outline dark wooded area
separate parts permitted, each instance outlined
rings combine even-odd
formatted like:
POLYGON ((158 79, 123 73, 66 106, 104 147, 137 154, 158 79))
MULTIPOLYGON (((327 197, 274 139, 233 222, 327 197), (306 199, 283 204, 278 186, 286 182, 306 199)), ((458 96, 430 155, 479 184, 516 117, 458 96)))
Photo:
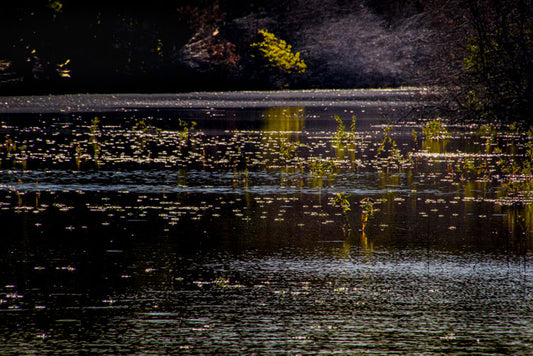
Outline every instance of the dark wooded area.
POLYGON ((174 1, 156 0, 149 2, 110 3, 106 1, 32 0, 3 4, 0 14, 2 45, 0 49, 0 92, 4 94, 76 92, 171 92, 203 90, 394 87, 404 85, 439 85, 450 91, 449 101, 473 112, 495 113, 505 111, 521 116, 531 99, 532 4, 530 0, 407 1, 343 0, 174 1), (292 47, 288 49, 299 53, 307 69, 299 72, 284 71, 260 57, 251 44, 262 40, 258 30, 267 30, 292 47))

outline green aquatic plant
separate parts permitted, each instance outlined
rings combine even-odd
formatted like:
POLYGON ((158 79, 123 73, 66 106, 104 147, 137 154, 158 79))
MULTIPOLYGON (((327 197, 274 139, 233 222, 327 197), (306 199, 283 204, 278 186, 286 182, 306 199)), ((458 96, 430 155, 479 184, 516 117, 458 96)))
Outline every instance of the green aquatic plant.
POLYGON ((389 153, 390 155, 391 150, 396 149, 397 145, 395 141, 392 138, 390 134, 392 127, 391 125, 384 127, 383 134, 383 138, 379 146, 378 145, 377 154, 379 155, 383 153, 389 153))
POLYGON ((350 126, 350 132, 353 139, 355 137, 356 123, 356 116, 354 115, 353 114, 352 119, 350 126))
POLYGON ((436 120, 427 121, 426 125, 422 129, 423 134, 426 139, 435 140, 443 140, 447 139, 450 135, 449 131, 446 128, 443 124, 441 118, 437 118, 436 120))
POLYGON ((196 121, 192 121, 189 123, 178 118, 178 124, 179 128, 178 133, 183 142, 189 142, 191 133, 194 129, 196 127, 197 123, 196 121))
POLYGON ((351 210, 350 205, 350 203, 347 198, 350 196, 343 191, 344 192, 337 193, 332 199, 332 204, 341 208, 343 214, 347 214, 351 210))
POLYGON ((446 148, 449 142, 450 133, 449 132, 444 125, 441 118, 438 118, 435 120, 428 121, 422 129, 422 133, 424 137, 423 144, 422 142, 423 149, 431 153, 442 153, 446 152, 446 148))
POLYGON ((0 147, 2 155, 0 157, 0 166, 3 160, 11 163, 12 166, 17 166, 23 169, 27 169, 26 168, 28 153, 26 152, 27 146, 24 142, 18 144, 7 136, 3 144, 0 144, 0 147))
POLYGON ((333 179, 336 174, 336 168, 335 162, 331 160, 316 159, 312 159, 306 162, 309 169, 309 173, 313 179, 312 184, 316 187, 322 187, 325 180, 333 179))
MULTIPOLYGON (((503 158, 497 163, 506 175, 507 179, 502 185, 505 192, 512 197, 517 196, 530 196, 533 192, 533 127, 527 131, 525 138, 524 148, 521 160, 508 160, 503 158)), ((522 204, 525 202, 519 199, 518 203, 522 204)))
POLYGON ((162 130, 158 128, 148 124, 144 120, 140 120, 135 123, 133 129, 135 133, 134 137, 135 141, 133 146, 135 150, 135 153, 140 154, 144 156, 144 158, 148 157, 149 158, 156 155, 158 153, 154 151, 154 147, 157 147, 157 141, 161 136, 162 130))
POLYGON ((486 124, 488 125, 482 125, 478 128, 477 133, 480 137, 485 139, 485 153, 488 154, 493 150, 493 146, 494 146, 498 133, 494 126, 492 125, 486 124))
POLYGON ((147 140, 148 126, 144 120, 140 120, 134 124, 134 130, 136 133, 135 137, 137 142, 136 143, 136 147, 137 147, 142 150, 146 146, 147 140))
POLYGON ((343 192, 338 193, 333 197, 330 199, 332 205, 341 209, 344 219, 343 230, 345 234, 351 231, 351 226, 348 218, 348 214, 351 210, 350 205, 350 203, 348 199, 350 196, 343 191, 343 192))
POLYGON ((98 117, 96 117, 91 121, 91 125, 89 127, 89 143, 92 149, 92 154, 93 160, 94 162, 97 167, 100 165, 99 158, 101 151, 102 147, 97 138, 100 132, 99 131, 99 125, 100 121, 98 117))
POLYGON ((401 153, 395 140, 392 138, 391 133, 392 126, 390 125, 384 128, 383 134, 383 138, 379 145, 377 149, 376 156, 377 158, 381 158, 385 164, 387 171, 391 168, 399 168, 407 162, 409 161, 410 157, 404 158, 401 153))
POLYGON ((81 167, 81 165, 82 159, 85 153, 85 150, 81 147, 79 143, 75 143, 74 146, 74 162, 76 167, 76 171, 79 171, 81 167))
POLYGON ((342 119, 337 115, 335 115, 334 118, 337 123, 337 127, 335 132, 332 138, 335 143, 339 145, 343 143, 343 141, 352 141, 355 137, 356 121, 356 117, 352 115, 352 120, 350 126, 350 131, 347 131, 342 119))
POLYGON ((336 166, 334 162, 330 160, 313 159, 308 161, 308 165, 310 174, 318 178, 323 177, 333 177, 335 174, 336 166))
POLYGON ((16 143, 11 139, 12 138, 7 137, 4 142, 0 146, 7 154, 11 154, 9 153, 16 151, 17 147, 16 143))
POLYGON ((355 156, 356 146, 361 144, 360 142, 356 142, 357 137, 355 132, 356 126, 356 117, 352 116, 349 132, 347 129, 342 119, 337 115, 335 115, 334 118, 337 123, 337 128, 331 137, 331 146, 335 151, 337 159, 344 160, 346 154, 348 153, 350 160, 351 165, 354 170, 357 166, 357 162, 355 156))
POLYGON ((292 142, 288 139, 283 137, 280 141, 279 145, 279 149, 282 159, 286 162, 293 159, 298 156, 297 155, 298 143, 294 142, 292 142))
POLYGON ((365 231, 366 226, 370 217, 374 215, 375 210, 374 206, 376 202, 371 198, 367 197, 360 200, 361 210, 361 215, 362 231, 365 231))
POLYGON ((334 139, 337 141, 341 141, 341 140, 346 138, 346 129, 344 124, 341 118, 337 115, 335 115, 334 118, 338 125, 336 131, 334 135, 334 139))

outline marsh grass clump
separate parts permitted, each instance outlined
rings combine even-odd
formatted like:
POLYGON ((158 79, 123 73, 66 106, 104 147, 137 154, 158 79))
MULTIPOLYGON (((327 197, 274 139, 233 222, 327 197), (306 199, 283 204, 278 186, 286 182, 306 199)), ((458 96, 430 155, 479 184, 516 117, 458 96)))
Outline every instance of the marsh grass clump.
POLYGON ((336 178, 336 174, 337 166, 333 160, 315 159, 308 160, 307 165, 309 170, 309 174, 312 179, 312 186, 317 187, 322 187, 325 181, 330 181, 336 178))

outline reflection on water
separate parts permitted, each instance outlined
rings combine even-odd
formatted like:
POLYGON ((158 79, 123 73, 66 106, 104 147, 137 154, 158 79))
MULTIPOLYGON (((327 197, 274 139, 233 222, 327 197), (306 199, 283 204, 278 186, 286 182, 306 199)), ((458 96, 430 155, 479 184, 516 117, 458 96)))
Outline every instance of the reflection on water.
POLYGON ((336 111, 301 107, 282 107, 265 109, 187 110, 155 114, 147 111, 114 115, 68 115, 4 116, 0 121, 0 235, 3 247, 0 258, 0 354, 110 353, 141 354, 314 354, 318 353, 365 354, 526 354, 532 348, 531 237, 533 210, 522 187, 508 194, 508 178, 496 162, 520 155, 521 136, 465 127, 450 127, 445 139, 430 138, 425 123, 409 122, 393 126, 376 116, 337 107, 336 111), (331 197, 341 192, 350 203, 347 211, 332 203, 331 197), (362 223, 364 198, 373 202, 374 213, 362 223), (350 127, 354 113, 358 115, 354 127, 350 127), (333 117, 338 114, 344 128, 333 117))

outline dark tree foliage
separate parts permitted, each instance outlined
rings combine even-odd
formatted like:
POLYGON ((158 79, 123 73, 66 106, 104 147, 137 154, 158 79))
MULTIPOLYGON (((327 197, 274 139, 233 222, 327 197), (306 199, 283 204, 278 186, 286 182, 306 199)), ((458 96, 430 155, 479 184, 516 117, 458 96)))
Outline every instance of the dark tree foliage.
MULTIPOLYGON (((472 0, 462 1, 454 0, 446 2, 446 7, 440 0, 427 1, 424 11, 432 16, 432 41, 439 54, 425 72, 433 78, 433 82, 447 89, 451 100, 462 109, 461 114, 467 113, 474 118, 499 118, 503 120, 531 120, 528 116, 532 98, 532 90, 531 86, 533 66, 531 60, 533 45, 533 6, 531 0, 472 0)), ((430 82, 428 76, 425 82, 430 82)))
POLYGON ((447 90, 449 103, 477 114, 520 117, 526 114, 531 98, 532 0, 260 0, 153 0, 149 2, 118 2, 99 0, 22 0, 5 2, 0 5, 0 90, 1 94, 106 91, 129 91, 152 92, 230 89, 262 89, 281 88, 289 82, 292 88, 333 88, 388 87, 402 85, 436 85, 447 90), (267 30, 291 45, 308 66, 304 73, 293 73, 281 80, 279 74, 253 60, 251 44, 257 40, 258 30, 267 30))
POLYGON ((417 45, 421 23, 414 18, 418 10, 411 2, 391 1, 385 2, 357 0, 273 0, 267 1, 219 0, 128 2, 61 0, 33 0, 7 3, 0 13, 0 29, 3 35, 0 53, 0 91, 5 93, 69 91, 173 91, 202 89, 277 88, 280 82, 276 75, 270 77, 250 59, 250 45, 262 28, 288 41, 310 66, 304 75, 296 75, 290 80, 292 87, 359 87, 413 84, 410 73, 421 58, 417 45))
POLYGON ((468 103, 476 109, 488 114, 499 115, 523 116, 528 113, 532 97, 532 89, 531 85, 533 70, 531 58, 533 54, 533 9, 531 1, 520 0, 508 1, 499 0, 483 1, 469 0, 469 20, 471 27, 466 47, 466 55, 464 60, 465 70, 471 77, 470 86, 466 98, 468 103))

